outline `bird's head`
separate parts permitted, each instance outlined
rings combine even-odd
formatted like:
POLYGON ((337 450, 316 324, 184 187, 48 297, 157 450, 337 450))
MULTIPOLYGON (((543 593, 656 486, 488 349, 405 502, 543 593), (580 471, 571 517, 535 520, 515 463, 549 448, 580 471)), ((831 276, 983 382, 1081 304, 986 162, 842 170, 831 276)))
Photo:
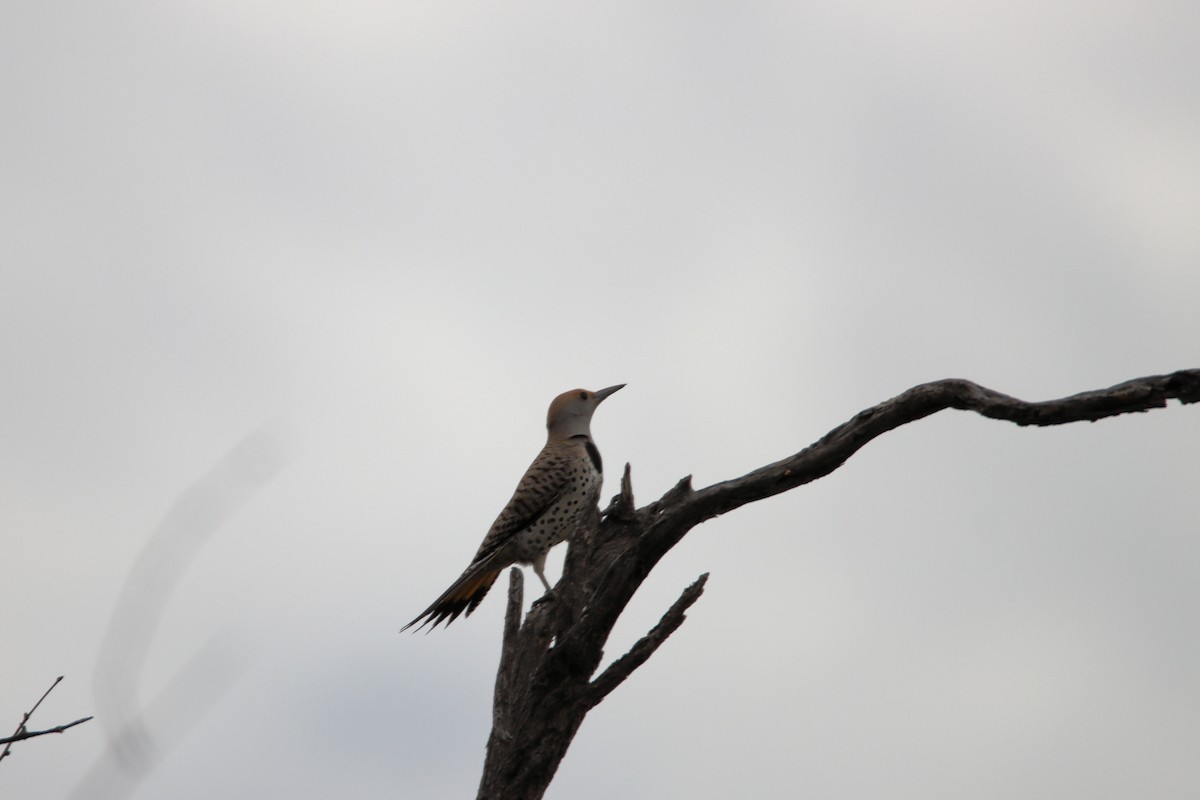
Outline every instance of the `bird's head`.
POLYGON ((566 439, 576 435, 590 435, 590 423, 592 415, 596 408, 603 400, 623 387, 622 383, 594 392, 583 389, 576 389, 565 392, 556 397, 550 405, 547 417, 547 427, 550 439, 566 439))

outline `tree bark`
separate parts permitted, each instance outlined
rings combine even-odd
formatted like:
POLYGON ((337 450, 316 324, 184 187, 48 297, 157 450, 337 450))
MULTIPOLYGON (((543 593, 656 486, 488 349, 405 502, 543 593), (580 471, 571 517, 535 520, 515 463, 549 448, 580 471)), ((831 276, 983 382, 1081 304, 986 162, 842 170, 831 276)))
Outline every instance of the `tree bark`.
POLYGON ((571 536, 563 576, 551 595, 534 604, 522 623, 523 580, 519 569, 512 569, 501 656, 495 688, 493 724, 477 799, 482 800, 535 800, 542 798, 586 713, 631 675, 684 621, 686 611, 702 594, 707 573, 686 588, 657 624, 628 651, 597 675, 607 637, 629 600, 659 560, 697 524, 751 502, 787 491, 832 473, 872 438, 950 407, 1025 426, 1049 426, 1164 408, 1171 398, 1185 404, 1200 402, 1200 368, 1132 380, 1104 389, 1044 402, 1025 402, 964 380, 950 379, 920 385, 861 412, 800 452, 736 478, 694 491, 687 476, 659 500, 636 509, 627 463, 619 492, 602 515, 598 510, 571 536))

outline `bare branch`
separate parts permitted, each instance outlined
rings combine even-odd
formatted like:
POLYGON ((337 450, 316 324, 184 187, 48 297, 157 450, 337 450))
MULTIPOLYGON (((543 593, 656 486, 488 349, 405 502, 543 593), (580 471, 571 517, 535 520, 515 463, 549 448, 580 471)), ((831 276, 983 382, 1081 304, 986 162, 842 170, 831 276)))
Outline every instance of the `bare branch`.
POLYGON ((643 637, 624 655, 615 661, 592 681, 593 698, 592 705, 597 704, 647 660, 658 648, 686 619, 685 611, 700 598, 710 573, 704 573, 695 582, 685 589, 652 630, 643 637))
POLYGON ((1021 426, 1049 426, 1104 418, 1165 407, 1171 398, 1186 404, 1200 402, 1200 368, 1131 380, 1102 390, 1084 392, 1061 399, 1038 402, 1025 402, 966 380, 948 379, 920 385, 863 411, 795 455, 760 468, 738 478, 711 485, 681 498, 671 514, 663 514, 655 534, 645 546, 660 557, 696 524, 749 503, 769 497, 826 476, 838 468, 866 444, 882 434, 946 409, 970 410, 989 418, 1009 421, 1021 426))
MULTIPOLYGON (((48 734, 57 733, 62 733, 68 729, 93 719, 95 717, 89 716, 69 723, 53 727, 49 729, 38 731, 30 731, 22 729, 21 732, 5 738, 0 738, 0 744, 8 744, 48 734)), ((7 746, 3 755, 8 755, 8 750, 7 746)))
POLYGON ((0 752, 0 762, 11 754, 11 747, 12 743, 52 733, 59 733, 94 718, 89 716, 64 725, 40 731, 29 731, 26 727, 29 720, 49 694, 64 678, 59 676, 28 711, 24 713, 22 719, 13 735, 5 738, 0 738, 0 744, 5 744, 4 750, 0 752))

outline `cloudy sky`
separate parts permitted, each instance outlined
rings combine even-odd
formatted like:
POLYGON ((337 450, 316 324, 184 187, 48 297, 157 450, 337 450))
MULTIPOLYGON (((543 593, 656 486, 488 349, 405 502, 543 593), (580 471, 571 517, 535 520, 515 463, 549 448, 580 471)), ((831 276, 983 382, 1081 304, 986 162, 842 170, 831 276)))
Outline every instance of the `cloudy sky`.
MULTIPOLYGON (((1189 2, 530 3, 226 0, 117 3, 8 2, 0 12, 0 375, 0 581, 8 601, 0 628, 0 724, 11 728, 57 675, 67 676, 32 720, 49 726, 94 713, 98 718, 63 735, 20 744, 0 766, 0 794, 33 798, 472 798, 486 741, 503 606, 501 588, 471 618, 427 636, 396 633, 459 574, 542 441, 545 406, 562 389, 629 384, 598 411, 593 430, 612 476, 631 461, 638 501, 650 502, 686 473, 705 486, 796 451, 863 408, 926 380, 962 376, 1025 399, 1046 399, 1200 364, 1200 12, 1189 2), (141 733, 114 753, 108 736, 132 718, 141 733)), ((707 591, 667 646, 586 720, 547 797, 1193 798, 1200 787, 1200 408, 1175 405, 1148 414, 1039 431, 948 412, 884 436, 827 479, 697 527, 659 566, 616 629, 610 657, 632 643, 700 572, 712 572, 707 591)))

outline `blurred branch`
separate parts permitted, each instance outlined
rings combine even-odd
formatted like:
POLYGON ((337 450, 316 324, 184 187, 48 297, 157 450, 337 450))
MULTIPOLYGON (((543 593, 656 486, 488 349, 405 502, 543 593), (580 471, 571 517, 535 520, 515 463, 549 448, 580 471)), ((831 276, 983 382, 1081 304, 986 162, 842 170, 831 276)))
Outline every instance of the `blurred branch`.
POLYGON ((170 597, 199 552, 217 530, 281 471, 287 460, 281 437, 265 426, 243 438, 174 501, 134 561, 119 596, 98 658, 94 679, 98 711, 108 737, 108 746, 90 772, 88 780, 76 787, 75 796, 112 798, 129 795, 152 769, 168 747, 174 744, 230 686, 239 669, 227 665, 241 660, 217 649, 228 641, 214 636, 168 683, 166 688, 148 707, 139 700, 139 688, 143 669, 170 597))
POLYGON ((105 748, 78 782, 69 796, 70 800, 113 800, 134 795, 139 786, 167 754, 171 753, 225 695, 249 665, 250 659, 245 647, 228 633, 218 633, 210 638, 170 679, 166 686, 141 706, 125 728, 108 735, 105 748))
POLYGON ((1098 419, 1164 407, 1171 398, 1186 404, 1200 402, 1200 369, 1135 379, 1104 389, 1043 402, 1025 402, 965 380, 951 379, 920 385, 863 411, 796 454, 733 479, 695 491, 688 476, 654 503, 635 510, 628 464, 620 490, 601 519, 597 513, 572 534, 562 578, 547 602, 535 604, 520 621, 520 573, 514 569, 494 699, 494 721, 477 798, 484 800, 515 797, 531 800, 541 799, 587 712, 638 669, 684 621, 684 613, 703 591, 706 574, 684 591, 653 629, 593 680, 613 626, 638 588, 659 560, 697 524, 752 502, 793 489, 832 473, 866 444, 882 434, 945 409, 960 409, 1023 426, 1046 426, 1098 419))
POLYGON ((59 676, 44 693, 28 712, 24 712, 23 719, 12 736, 0 739, 0 744, 6 745, 0 753, 0 762, 10 755, 12 743, 52 733, 61 733, 68 729, 93 719, 90 715, 70 723, 39 731, 29 731, 26 726, 33 714, 54 688, 63 680, 63 676, 59 676))

